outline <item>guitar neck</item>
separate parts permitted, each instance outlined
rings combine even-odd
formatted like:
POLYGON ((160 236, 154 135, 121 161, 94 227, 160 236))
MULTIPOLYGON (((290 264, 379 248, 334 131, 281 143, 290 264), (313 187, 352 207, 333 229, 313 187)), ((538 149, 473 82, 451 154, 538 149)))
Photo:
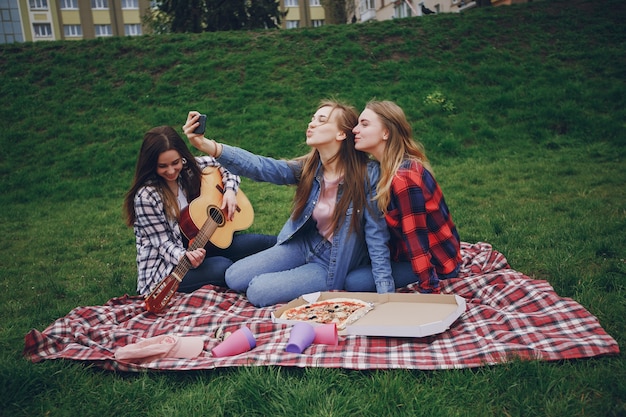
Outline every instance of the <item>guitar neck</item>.
MULTIPOLYGON (((215 209, 211 211, 211 213, 188 248, 189 252, 202 247, 206 245, 213 234, 217 229, 223 215, 220 210, 215 209)), ((192 266, 190 260, 184 255, 175 268, 172 274, 179 278, 180 281, 192 266)))

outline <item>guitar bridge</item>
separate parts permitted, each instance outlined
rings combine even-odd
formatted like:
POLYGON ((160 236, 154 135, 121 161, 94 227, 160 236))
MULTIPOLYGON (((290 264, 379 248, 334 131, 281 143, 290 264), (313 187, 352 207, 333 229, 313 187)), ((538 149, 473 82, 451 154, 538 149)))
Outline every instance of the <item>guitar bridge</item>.
MULTIPOLYGON (((218 184, 215 185, 215 186, 218 191, 223 195, 225 192, 225 190, 222 185, 218 184)), ((236 207, 236 211, 239 212, 241 212, 241 209, 238 204, 236 207)))

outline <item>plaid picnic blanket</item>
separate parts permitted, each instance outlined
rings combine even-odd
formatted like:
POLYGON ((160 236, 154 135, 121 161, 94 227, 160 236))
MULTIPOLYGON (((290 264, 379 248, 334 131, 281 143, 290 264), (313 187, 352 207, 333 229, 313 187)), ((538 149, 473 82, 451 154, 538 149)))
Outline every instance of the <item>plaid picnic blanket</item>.
MULTIPOLYGON (((102 306, 77 307, 41 332, 33 328, 25 337, 24 356, 32 362, 54 359, 70 359, 117 371, 164 370, 195 370, 239 366, 265 366, 269 365, 358 369, 420 369, 424 370, 477 367, 501 363, 517 358, 535 360, 562 360, 620 353, 616 341, 602 329, 597 319, 573 299, 559 297, 546 281, 532 279, 510 268, 504 256, 484 242, 474 244, 462 243, 463 264, 459 278, 444 281, 443 292, 458 294, 466 299, 466 311, 443 333, 421 338, 341 336, 338 346, 313 344, 301 354, 285 352, 291 326, 272 323, 271 312, 278 307, 254 308, 243 295, 224 289, 208 286, 189 294, 177 294, 164 313, 157 315, 145 311, 142 296, 125 296, 112 299, 102 306), (119 347, 161 334, 184 336, 202 336, 206 339, 202 355, 192 359, 159 359, 143 363, 115 361, 114 354, 119 347), (220 342, 214 337, 216 329, 222 326, 225 331, 233 331, 246 324, 256 337, 257 347, 245 353, 225 358, 213 358, 209 351, 220 342)), ((414 292, 410 286, 401 292, 414 292)))

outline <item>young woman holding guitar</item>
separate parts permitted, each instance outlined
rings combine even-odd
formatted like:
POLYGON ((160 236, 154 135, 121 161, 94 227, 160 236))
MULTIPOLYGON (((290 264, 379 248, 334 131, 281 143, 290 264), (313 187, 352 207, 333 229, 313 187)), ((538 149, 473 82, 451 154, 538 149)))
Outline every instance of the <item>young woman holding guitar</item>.
POLYGON ((190 112, 183 129, 193 146, 209 155, 215 156, 219 162, 233 172, 256 180, 282 185, 296 185, 293 213, 282 229, 275 246, 236 262, 226 271, 226 282, 230 288, 245 293, 251 303, 257 306, 266 306, 289 301, 305 293, 344 289, 345 276, 352 268, 371 262, 378 292, 382 293, 395 291, 389 260, 387 226, 372 196, 378 181, 378 163, 368 160, 367 154, 355 151, 352 129, 356 124, 358 115, 354 108, 334 101, 323 101, 306 127, 306 144, 312 148, 307 155, 287 161, 256 155, 242 149, 217 143, 194 132, 199 124, 200 113, 194 111, 190 112))
POLYGON ((138 274, 137 293, 147 295, 181 263, 188 265, 177 283, 179 292, 191 292, 207 284, 225 286, 225 271, 235 261, 275 245, 276 237, 256 234, 238 234, 234 232, 248 227, 252 220, 251 206, 244 207, 248 212, 238 213, 238 194, 240 179, 225 169, 211 156, 194 157, 181 137, 171 126, 160 126, 150 130, 145 134, 137 162, 133 183, 124 200, 124 208, 127 225, 134 228, 136 240, 138 274), (194 222, 184 218, 191 211, 187 204, 201 202, 208 168, 213 166, 218 179, 216 186, 207 186, 210 192, 217 195, 212 203, 207 203, 206 212, 215 212, 219 219, 220 226, 214 231, 206 246, 190 249, 189 241, 203 224, 198 224, 194 231, 194 222), (241 218, 245 220, 245 224, 238 228, 237 221, 241 218), (190 225, 189 232, 181 230, 183 224, 190 225))

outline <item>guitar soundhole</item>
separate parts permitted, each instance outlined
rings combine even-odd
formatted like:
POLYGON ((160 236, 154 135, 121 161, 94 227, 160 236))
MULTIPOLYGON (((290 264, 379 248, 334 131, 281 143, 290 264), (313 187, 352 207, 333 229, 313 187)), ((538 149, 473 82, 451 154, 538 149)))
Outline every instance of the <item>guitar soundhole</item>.
POLYGON ((210 206, 212 207, 208 207, 207 212, 208 210, 208 215, 214 222, 218 224, 218 226, 222 226, 224 223, 224 216, 221 210, 214 206, 210 206))

